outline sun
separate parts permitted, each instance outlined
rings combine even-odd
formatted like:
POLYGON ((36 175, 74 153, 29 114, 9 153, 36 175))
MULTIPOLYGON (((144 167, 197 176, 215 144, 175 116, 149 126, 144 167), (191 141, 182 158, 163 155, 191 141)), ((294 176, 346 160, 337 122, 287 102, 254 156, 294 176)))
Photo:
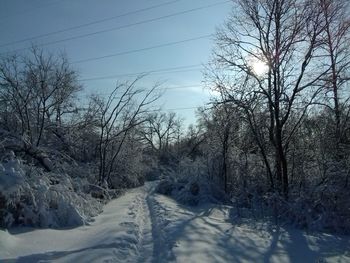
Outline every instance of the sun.
POLYGON ((261 76, 265 75, 268 71, 268 65, 264 62, 259 60, 252 62, 252 69, 255 74, 260 77, 261 76))
POLYGON ((262 60, 257 58, 258 57, 253 57, 248 60, 248 65, 250 69, 257 77, 261 77, 265 75, 268 72, 269 68, 267 64, 267 63, 262 60))

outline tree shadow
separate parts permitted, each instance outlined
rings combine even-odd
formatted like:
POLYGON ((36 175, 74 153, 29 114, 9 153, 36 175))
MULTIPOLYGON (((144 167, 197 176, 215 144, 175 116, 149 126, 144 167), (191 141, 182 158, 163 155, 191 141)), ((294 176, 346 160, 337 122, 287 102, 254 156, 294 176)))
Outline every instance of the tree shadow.
POLYGON ((34 231, 49 230, 47 229, 55 231, 56 229, 57 231, 64 230, 70 230, 87 226, 90 224, 85 224, 85 225, 72 226, 55 228, 48 227, 46 228, 40 228, 24 226, 25 227, 15 227, 6 229, 6 231, 7 231, 12 235, 22 234, 32 232, 34 231))
MULTIPOLYGON (((200 255, 210 262, 279 262, 283 261, 292 262, 322 262, 327 259, 332 258, 340 262, 349 260, 350 254, 350 238, 323 234, 311 235, 299 229, 284 227, 276 227, 267 223, 262 227, 258 228, 255 222, 245 222, 237 225, 224 220, 215 221, 212 216, 213 209, 217 210, 222 208, 216 205, 194 208, 177 204, 177 207, 186 210, 190 209, 194 215, 180 222, 172 224, 166 231, 171 242, 170 250, 176 247, 179 240, 184 241, 184 244, 194 246, 193 250, 185 248, 179 250, 174 253, 179 258, 184 258, 196 262, 195 255, 200 255), (202 247, 211 248, 207 250, 202 249, 202 247)), ((228 209, 228 221, 233 216, 228 209)))
MULTIPOLYGON (((77 254, 88 251, 93 250, 106 249, 110 250, 111 249, 124 249, 126 254, 129 249, 134 249, 132 242, 126 238, 119 238, 112 243, 106 244, 102 244, 86 247, 79 249, 67 251, 55 251, 35 254, 19 257, 15 259, 5 259, 0 262, 8 263, 12 262, 21 263, 31 263, 50 260, 57 260, 67 256, 77 254)), ((90 255, 95 253, 91 252, 90 255)))

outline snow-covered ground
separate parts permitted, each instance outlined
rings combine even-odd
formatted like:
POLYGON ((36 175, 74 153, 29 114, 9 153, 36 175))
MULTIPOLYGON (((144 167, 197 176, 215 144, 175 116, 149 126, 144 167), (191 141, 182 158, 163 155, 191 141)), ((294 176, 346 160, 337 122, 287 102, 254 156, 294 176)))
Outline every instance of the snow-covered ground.
POLYGON ((0 231, 0 262, 151 262, 324 262, 350 262, 350 237, 342 237, 323 234, 309 235, 299 230, 282 228, 277 229, 255 224, 243 224, 237 225, 230 223, 230 206, 207 205, 195 208, 191 208, 180 205, 170 198, 153 193, 154 183, 148 183, 144 186, 130 191, 123 196, 110 202, 91 225, 70 229, 57 230, 47 229, 38 230, 26 229, 14 229, 9 232, 0 231))

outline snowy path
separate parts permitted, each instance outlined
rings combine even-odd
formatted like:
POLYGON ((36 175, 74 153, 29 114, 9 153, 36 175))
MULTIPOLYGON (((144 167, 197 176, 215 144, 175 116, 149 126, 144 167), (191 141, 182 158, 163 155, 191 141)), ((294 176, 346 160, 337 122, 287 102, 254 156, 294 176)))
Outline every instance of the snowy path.
POLYGON ((154 183, 149 183, 144 186, 130 191, 123 196, 110 202, 91 225, 65 230, 53 230, 47 229, 22 232, 16 234, 0 231, 0 262, 154 262, 158 263, 167 262, 337 262, 350 262, 350 237, 338 237, 324 234, 315 236, 308 235, 298 230, 281 229, 277 230, 270 230, 265 227, 246 225, 234 226, 229 221, 230 207, 209 205, 204 207, 193 208, 185 207, 164 196, 153 193, 154 183))
POLYGON ((151 183, 143 187, 138 188, 130 191, 121 197, 112 201, 104 207, 104 211, 101 215, 97 216, 95 221, 91 225, 70 229, 60 230, 44 229, 31 231, 22 229, 20 233, 10 235, 8 232, 0 231, 0 262, 48 262, 52 261, 57 262, 152 262, 153 252, 153 242, 151 222, 148 205, 146 199, 153 187, 151 183))

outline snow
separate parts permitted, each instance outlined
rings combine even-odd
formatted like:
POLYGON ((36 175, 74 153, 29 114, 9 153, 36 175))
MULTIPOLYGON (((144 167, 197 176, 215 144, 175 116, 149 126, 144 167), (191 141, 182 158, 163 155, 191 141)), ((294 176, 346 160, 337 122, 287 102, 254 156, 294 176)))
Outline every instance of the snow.
POLYGON ((5 161, 0 162, 0 216, 0 227, 11 227, 12 225, 50 227, 70 227, 89 224, 91 217, 95 216, 101 211, 102 205, 100 201, 92 197, 88 192, 81 189, 89 185, 86 178, 73 178, 66 173, 62 172, 45 172, 40 168, 26 164, 16 158, 13 152, 9 152, 5 161))
POLYGON ((180 205, 168 197, 159 195, 153 198, 158 220, 161 224, 164 239, 163 243, 168 245, 167 249, 172 249, 167 260, 176 259, 177 262, 324 262, 350 262, 350 238, 321 234, 316 235, 308 234, 296 229, 278 228, 270 227, 266 224, 247 223, 238 225, 232 223, 230 216, 232 207, 206 204, 196 208, 191 208, 180 205))
MULTIPOLYGON (((145 236, 140 234, 144 229, 149 217, 140 205, 145 193, 145 187, 131 191, 123 196, 107 204, 104 209, 103 213, 96 217, 96 220, 89 225, 71 229, 54 230, 50 229, 33 230, 27 229, 28 231, 16 234, 0 231, 0 242, 1 248, 0 255, 0 259, 12 259, 17 258, 19 262, 36 262, 40 260, 53 260, 56 262, 101 262, 105 260, 113 262, 130 262, 137 257, 138 248, 142 243, 141 238, 145 236)), ((13 229, 14 232, 22 230, 17 229, 13 229)))
POLYGON ((13 157, 14 153, 11 151, 9 154, 10 160, 6 163, 0 163, 0 192, 6 192, 11 193, 17 190, 15 186, 23 182, 23 177, 24 171, 21 169, 19 161, 13 157))
POLYGON ((323 234, 308 234, 300 230, 284 228, 275 228, 266 224, 248 223, 234 224, 230 218, 232 211, 231 206, 208 204, 197 207, 184 206, 165 196, 154 193, 155 182, 130 191, 121 197, 110 202, 104 207, 104 211, 90 225, 69 229, 54 230, 50 229, 26 229, 20 228, 7 231, 0 231, 0 261, 33 262, 43 261, 66 262, 350 262, 350 238, 323 234))

